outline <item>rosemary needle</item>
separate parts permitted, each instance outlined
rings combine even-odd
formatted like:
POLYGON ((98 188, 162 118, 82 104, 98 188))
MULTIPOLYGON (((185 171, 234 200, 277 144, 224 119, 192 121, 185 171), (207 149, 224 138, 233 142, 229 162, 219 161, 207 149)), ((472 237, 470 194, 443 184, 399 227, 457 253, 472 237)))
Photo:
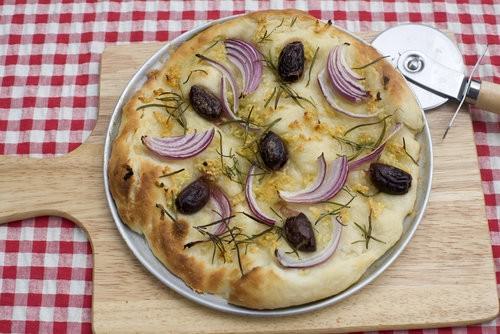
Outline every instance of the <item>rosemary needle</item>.
POLYGON ((462 106, 464 102, 466 97, 466 93, 470 86, 471 81, 474 74, 478 66, 482 60, 488 49, 488 45, 486 45, 486 47, 482 54, 474 66, 467 82, 465 91, 459 105, 458 106, 451 119, 443 135, 442 140, 444 140, 448 132, 452 126, 458 114, 458 113, 462 106))

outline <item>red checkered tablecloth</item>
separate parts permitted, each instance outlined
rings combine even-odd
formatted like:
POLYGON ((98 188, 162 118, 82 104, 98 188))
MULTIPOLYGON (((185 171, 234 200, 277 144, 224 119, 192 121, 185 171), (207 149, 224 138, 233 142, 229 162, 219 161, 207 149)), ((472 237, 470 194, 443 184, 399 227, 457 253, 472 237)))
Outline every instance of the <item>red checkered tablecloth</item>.
MULTIPOLYGON (((40 157, 64 154, 76 148, 90 133, 95 123, 98 104, 99 62, 104 45, 148 41, 166 41, 193 27, 216 18, 258 9, 293 7, 305 10, 322 19, 333 19, 334 23, 351 31, 380 31, 399 23, 418 22, 455 32, 469 71, 486 45, 491 45, 477 74, 482 78, 500 83, 500 0, 481 0, 450 2, 408 1, 277 1, 269 2, 216 1, 111 2, 53 1, 44 0, 37 3, 30 1, 0 1, 0 154, 25 155, 40 157)), ((92 256, 91 248, 84 232, 67 220, 55 217, 41 217, 0 226, 0 333, 69 333, 91 333, 92 256)), ((498 280, 500 284, 500 117, 477 110, 472 110, 474 130, 498 280)), ((438 333, 489 333, 500 332, 500 324, 493 322, 465 328, 439 329, 438 333)), ((431 334, 437 330, 423 330, 431 334)))

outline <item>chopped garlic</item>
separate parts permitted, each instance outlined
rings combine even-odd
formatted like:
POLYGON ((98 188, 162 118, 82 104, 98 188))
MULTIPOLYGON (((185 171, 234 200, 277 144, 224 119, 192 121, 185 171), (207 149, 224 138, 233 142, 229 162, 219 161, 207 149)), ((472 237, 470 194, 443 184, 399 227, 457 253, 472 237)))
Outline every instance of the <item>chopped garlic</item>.
POLYGON ((375 200, 371 197, 368 199, 368 203, 373 217, 376 218, 380 215, 384 208, 384 204, 375 200))

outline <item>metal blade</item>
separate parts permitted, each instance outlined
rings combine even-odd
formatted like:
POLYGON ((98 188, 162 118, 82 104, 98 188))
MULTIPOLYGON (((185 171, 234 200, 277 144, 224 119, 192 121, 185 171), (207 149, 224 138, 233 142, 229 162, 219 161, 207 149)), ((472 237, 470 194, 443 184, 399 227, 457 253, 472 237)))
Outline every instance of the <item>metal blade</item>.
POLYGON ((459 101, 462 99, 467 81, 464 74, 449 68, 437 62, 422 52, 410 50, 402 53, 399 57, 397 67, 408 80, 434 93, 445 97, 449 97, 459 101))
MULTIPOLYGON (((390 55, 392 64, 396 67, 402 53, 411 50, 416 50, 424 53, 439 63, 444 64, 449 68, 459 72, 465 72, 465 68, 460 51, 456 45, 448 36, 436 29, 431 27, 419 24, 401 24, 388 29, 378 35, 371 44, 383 55, 390 55)), ((409 86, 415 94, 420 104, 424 110, 433 109, 447 102, 450 99, 434 93, 414 83, 407 79, 409 86)))

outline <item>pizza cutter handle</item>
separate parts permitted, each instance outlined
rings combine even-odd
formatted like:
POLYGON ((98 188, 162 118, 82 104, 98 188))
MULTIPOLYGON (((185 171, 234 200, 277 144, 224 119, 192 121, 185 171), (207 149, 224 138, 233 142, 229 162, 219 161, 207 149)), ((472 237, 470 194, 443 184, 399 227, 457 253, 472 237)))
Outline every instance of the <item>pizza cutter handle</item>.
POLYGON ((500 115, 500 84, 495 83, 486 81, 481 81, 480 86, 477 98, 475 105, 477 108, 496 113, 500 115))

